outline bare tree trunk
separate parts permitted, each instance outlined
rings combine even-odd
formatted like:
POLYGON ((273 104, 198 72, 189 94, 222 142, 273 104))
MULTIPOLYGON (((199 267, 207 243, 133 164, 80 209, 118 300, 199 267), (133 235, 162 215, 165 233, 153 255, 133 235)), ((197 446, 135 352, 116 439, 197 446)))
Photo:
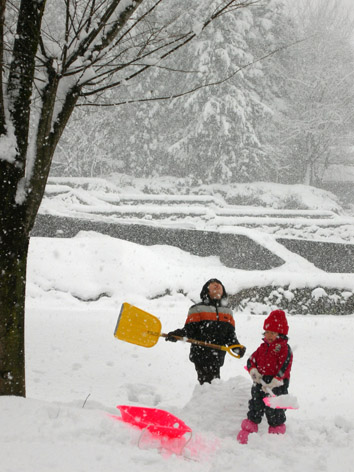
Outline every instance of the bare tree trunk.
MULTIPOLYGON (((9 109, 16 138, 16 156, 3 156, 0 160, 0 278, 0 395, 12 395, 25 396, 25 349, 24 342, 26 270, 30 227, 32 223, 28 217, 28 207, 26 199, 24 184, 25 169, 28 140, 32 86, 35 67, 35 60, 39 39, 41 21, 45 2, 21 0, 17 28, 17 35, 14 43, 13 56, 7 87, 9 109)), ((2 100, 0 106, 0 135, 5 135, 7 128, 2 100)), ((0 1, 1 27, 6 2, 0 1)), ((3 50, 1 49, 1 62, 3 50)), ((2 49, 4 43, 0 43, 2 49)))
POLYGON ((24 313, 26 270, 29 238, 23 225, 22 207, 14 207, 7 223, 0 226, 0 265, 1 269, 0 284, 0 312, 1 316, 0 331, 0 395, 10 395, 25 396, 25 360, 24 337, 24 324, 25 320, 24 313))
POLYGON ((4 65, 3 55, 4 53, 4 17, 6 2, 6 0, 0 0, 0 135, 4 135, 6 131, 5 126, 5 113, 4 109, 3 88, 3 77, 2 72, 4 65))

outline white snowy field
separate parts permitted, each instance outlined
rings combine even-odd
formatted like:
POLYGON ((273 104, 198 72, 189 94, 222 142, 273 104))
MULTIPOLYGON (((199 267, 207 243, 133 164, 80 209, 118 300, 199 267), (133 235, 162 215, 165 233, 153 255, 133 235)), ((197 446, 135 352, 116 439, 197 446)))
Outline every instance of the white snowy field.
MULTIPOLYGON (((246 358, 240 360, 227 355, 221 379, 210 385, 198 386, 193 365, 188 360, 189 345, 185 343, 167 343, 161 338, 156 346, 148 349, 117 340, 113 335, 121 304, 126 301, 160 317, 164 332, 183 326, 188 307, 197 300, 202 284, 211 277, 219 277, 231 293, 248 280, 261 281, 261 274, 225 268, 216 257, 200 258, 167 246, 144 247, 92 233, 82 233, 74 239, 52 239, 32 238, 29 257, 26 325, 27 398, 0 397, 0 439, 2 446, 1 471, 51 472, 170 471, 222 471, 276 472, 352 470, 354 458, 354 377, 351 372, 354 361, 354 316, 289 316, 289 342, 295 354, 289 393, 297 397, 300 408, 288 412, 286 436, 268 435, 265 420, 257 435, 251 435, 248 446, 236 443, 236 435, 247 410, 251 381, 244 367, 247 357, 261 342, 264 317, 234 313, 239 341, 247 346, 246 358), (192 428, 192 437, 180 456, 159 448, 157 444, 144 441, 140 431, 111 418, 110 413, 118 414, 116 406, 122 404, 162 408, 176 415, 192 428)), ((263 272, 263 280, 281 277, 324 280, 324 273, 307 265, 305 274, 297 260, 292 265, 289 260, 281 269, 263 272)), ((354 275, 347 275, 340 280, 353 288, 354 275)))

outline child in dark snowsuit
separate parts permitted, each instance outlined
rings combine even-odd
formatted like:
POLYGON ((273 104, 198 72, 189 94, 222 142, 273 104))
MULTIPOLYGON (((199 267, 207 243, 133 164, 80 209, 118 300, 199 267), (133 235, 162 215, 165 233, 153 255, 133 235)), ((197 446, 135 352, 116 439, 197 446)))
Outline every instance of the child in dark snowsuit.
POLYGON ((264 404, 263 400, 271 390, 276 396, 288 393, 291 365, 292 367, 293 355, 291 349, 287 342, 288 326, 284 310, 276 310, 271 312, 265 321, 263 327, 265 331, 263 342, 255 352, 250 357, 247 362, 247 369, 254 383, 251 390, 252 399, 249 402, 249 410, 246 419, 242 421, 241 430, 238 434, 237 439, 241 444, 247 444, 249 434, 258 431, 258 425, 262 420, 263 415, 265 414, 269 425, 268 433, 273 434, 284 434, 286 430, 286 417, 284 409, 277 409, 268 407, 264 404))
MULTIPOLYGON (((190 307, 184 328, 175 330, 168 333, 166 341, 177 342, 176 336, 186 337, 213 344, 224 345, 239 345, 235 330, 235 323, 231 308, 227 306, 227 294, 224 286, 220 280, 216 279, 210 279, 204 285, 200 294, 201 302, 190 307)), ((199 384, 207 383, 211 383, 213 379, 220 378, 220 368, 224 363, 225 351, 210 348, 195 344, 192 344, 190 350, 190 360, 194 363, 198 378, 199 384)), ((240 345, 232 350, 240 357, 244 355, 246 348, 240 345)))

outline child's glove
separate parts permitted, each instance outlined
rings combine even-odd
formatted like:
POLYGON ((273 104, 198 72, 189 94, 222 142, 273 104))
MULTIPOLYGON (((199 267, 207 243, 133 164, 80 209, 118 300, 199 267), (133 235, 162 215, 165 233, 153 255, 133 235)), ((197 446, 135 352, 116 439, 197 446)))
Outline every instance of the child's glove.
POLYGON ((244 346, 239 346, 241 347, 236 347, 231 349, 232 351, 233 352, 241 358, 243 357, 246 351, 246 347, 244 346))
POLYGON ((281 380, 279 380, 274 377, 269 384, 265 384, 262 386, 262 390, 266 393, 269 393, 269 390, 273 390, 273 389, 282 385, 283 385, 283 381, 281 380))
POLYGON ((184 337, 184 331, 181 329, 177 329, 174 331, 169 332, 165 338, 165 341, 175 342, 179 341, 173 336, 177 336, 184 337))
POLYGON ((262 377, 262 376, 257 369, 258 368, 252 368, 249 372, 250 375, 254 383, 261 383, 262 377))

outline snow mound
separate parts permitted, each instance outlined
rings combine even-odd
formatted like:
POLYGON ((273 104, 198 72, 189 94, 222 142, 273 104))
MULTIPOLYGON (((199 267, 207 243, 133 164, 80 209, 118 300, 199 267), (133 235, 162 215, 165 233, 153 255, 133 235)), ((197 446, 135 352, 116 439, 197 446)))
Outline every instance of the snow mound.
POLYGON ((196 385, 193 392, 192 397, 178 415, 194 430, 205 431, 211 431, 219 437, 225 437, 230 436, 235 438, 242 420, 244 419, 247 412, 247 403, 250 397, 251 382, 243 377, 239 376, 228 379, 228 381, 218 380, 214 380, 212 384, 196 385))

